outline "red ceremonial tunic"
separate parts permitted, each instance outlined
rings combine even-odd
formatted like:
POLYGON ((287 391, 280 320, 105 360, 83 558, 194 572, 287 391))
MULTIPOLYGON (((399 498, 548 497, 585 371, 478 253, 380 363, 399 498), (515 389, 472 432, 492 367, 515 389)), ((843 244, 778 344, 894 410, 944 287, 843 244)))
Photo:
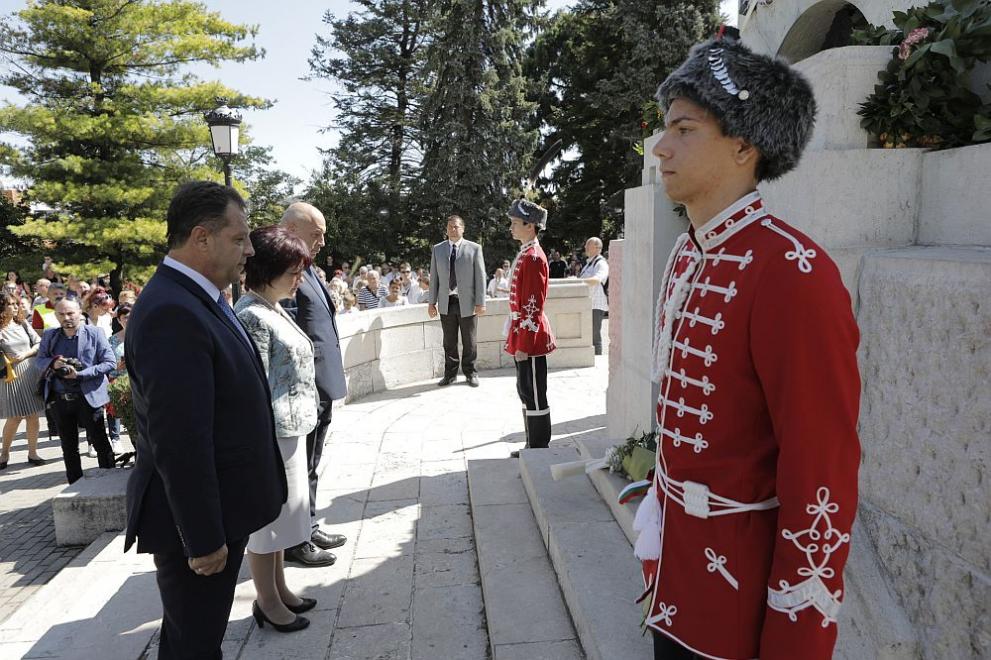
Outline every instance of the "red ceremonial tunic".
POLYGON ((843 593, 842 574, 857 504, 859 377, 856 356, 859 335, 848 295, 834 262, 805 235, 765 212, 757 192, 742 198, 703 227, 679 238, 665 272, 659 304, 654 373, 660 384, 657 412, 659 449, 653 484, 638 515, 637 555, 642 559, 648 609, 646 624, 706 658, 830 659, 837 634, 836 620, 843 593))
POLYGON ((513 263, 512 269, 509 301, 510 311, 505 348, 506 352, 514 356, 517 351, 522 351, 531 356, 538 356, 550 354, 556 347, 552 330, 544 311, 548 285, 548 263, 544 252, 535 238, 533 241, 523 244, 513 263))

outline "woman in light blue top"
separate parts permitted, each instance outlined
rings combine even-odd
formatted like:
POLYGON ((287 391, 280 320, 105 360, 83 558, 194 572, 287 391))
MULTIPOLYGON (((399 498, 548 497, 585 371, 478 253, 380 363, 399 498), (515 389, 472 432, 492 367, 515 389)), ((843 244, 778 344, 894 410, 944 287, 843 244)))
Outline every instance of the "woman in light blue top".
POLYGON ((276 433, 286 472, 289 495, 277 519, 249 536, 247 555, 257 593, 253 614, 260 627, 269 624, 280 633, 304 629, 310 622, 298 614, 316 606, 316 600, 298 596, 286 586, 284 572, 284 550, 310 540, 309 494, 306 453, 306 435, 316 427, 319 401, 315 381, 313 343, 280 305, 279 300, 294 297, 304 270, 311 262, 309 250, 304 242, 281 227, 271 226, 254 230, 249 237, 256 253, 245 263, 246 285, 250 291, 237 302, 235 309, 238 318, 257 347, 267 376, 271 394, 276 433))

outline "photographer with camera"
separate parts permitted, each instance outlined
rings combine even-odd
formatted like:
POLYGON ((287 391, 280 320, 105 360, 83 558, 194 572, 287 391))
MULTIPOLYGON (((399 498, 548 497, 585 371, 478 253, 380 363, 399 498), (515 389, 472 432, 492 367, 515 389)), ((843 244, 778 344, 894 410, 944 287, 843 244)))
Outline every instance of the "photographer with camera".
POLYGON ((79 304, 76 300, 62 299, 54 308, 61 327, 47 330, 43 335, 37 357, 38 367, 43 370, 43 392, 47 405, 53 406, 57 425, 61 432, 61 444, 68 482, 73 483, 83 475, 78 445, 78 425, 84 428, 91 443, 96 448, 99 468, 113 468, 114 456, 107 436, 103 408, 109 401, 107 386, 107 375, 116 368, 116 358, 102 329, 85 324, 79 304))

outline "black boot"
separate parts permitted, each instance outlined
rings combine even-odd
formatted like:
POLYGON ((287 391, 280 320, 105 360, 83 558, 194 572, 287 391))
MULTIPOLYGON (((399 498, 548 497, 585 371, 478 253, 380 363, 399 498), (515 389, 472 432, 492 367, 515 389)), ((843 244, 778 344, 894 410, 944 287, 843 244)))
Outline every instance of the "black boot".
MULTIPOLYGON (((524 428, 526 439, 526 443, 525 448, 529 448, 529 429, 527 423, 527 416, 526 414, 527 410, 524 406, 522 409, 522 415, 524 424, 524 428)), ((520 450, 515 450, 510 453, 511 458, 518 458, 520 454, 520 450)))
POLYGON ((527 446, 530 448, 548 448, 551 437, 551 421, 549 413, 537 416, 528 416, 526 419, 528 441, 527 446))

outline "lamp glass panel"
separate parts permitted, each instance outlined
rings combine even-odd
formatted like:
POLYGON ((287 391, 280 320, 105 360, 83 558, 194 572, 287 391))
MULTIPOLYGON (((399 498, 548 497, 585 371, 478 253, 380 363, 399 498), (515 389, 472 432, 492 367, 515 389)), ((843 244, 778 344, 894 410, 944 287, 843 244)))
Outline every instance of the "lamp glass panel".
POLYGON ((231 127, 224 125, 214 125, 210 127, 214 152, 218 155, 226 155, 231 154, 231 127))

